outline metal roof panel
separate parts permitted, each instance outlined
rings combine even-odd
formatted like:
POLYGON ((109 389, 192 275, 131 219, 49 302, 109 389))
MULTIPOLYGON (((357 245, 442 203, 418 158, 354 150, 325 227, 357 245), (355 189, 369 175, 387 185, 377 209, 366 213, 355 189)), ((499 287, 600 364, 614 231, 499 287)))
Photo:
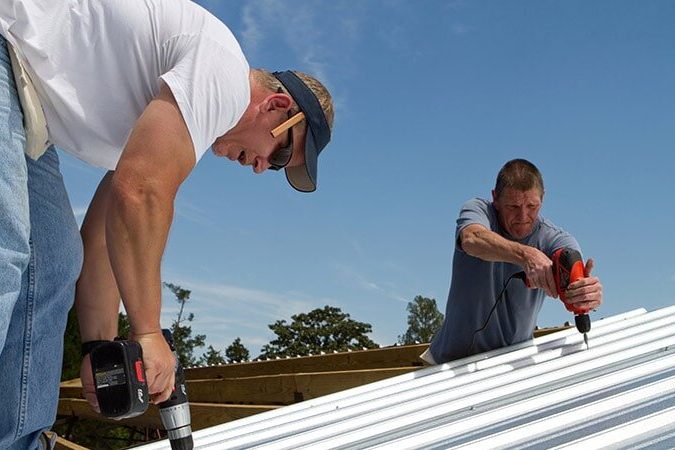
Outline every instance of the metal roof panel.
MULTIPOLYGON (((586 349, 581 334, 573 329, 547 335, 527 342, 391 378, 195 432, 195 448, 344 449, 361 448, 583 448, 672 447, 675 440, 675 311, 674 306, 651 312, 640 309, 594 322, 589 335, 590 348, 586 349)), ((148 444, 143 449, 169 448, 167 442, 148 444)))

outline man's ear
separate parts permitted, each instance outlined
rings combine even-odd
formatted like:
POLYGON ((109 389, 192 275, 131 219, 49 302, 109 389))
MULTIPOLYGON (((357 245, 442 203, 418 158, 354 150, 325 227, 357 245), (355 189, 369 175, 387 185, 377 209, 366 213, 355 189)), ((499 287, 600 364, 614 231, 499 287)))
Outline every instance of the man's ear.
POLYGON ((288 95, 284 93, 276 93, 268 95, 261 104, 261 108, 265 111, 281 110, 286 111, 292 106, 293 102, 292 98, 288 95))
POLYGON ((494 189, 490 192, 492 193, 492 198, 494 204, 497 200, 497 198, 495 190, 494 189))

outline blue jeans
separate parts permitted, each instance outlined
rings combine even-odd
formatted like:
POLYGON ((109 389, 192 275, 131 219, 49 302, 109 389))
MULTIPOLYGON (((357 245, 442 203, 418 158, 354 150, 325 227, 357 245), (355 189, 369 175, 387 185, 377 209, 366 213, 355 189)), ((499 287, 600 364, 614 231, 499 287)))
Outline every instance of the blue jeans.
POLYGON ((52 146, 37 162, 24 156, 25 135, 23 119, 4 38, 0 35, 0 400, 0 449, 36 449, 39 434, 53 424, 56 414, 63 349, 63 338, 69 310, 73 304, 75 284, 82 265, 82 244, 60 171, 57 152, 52 146))

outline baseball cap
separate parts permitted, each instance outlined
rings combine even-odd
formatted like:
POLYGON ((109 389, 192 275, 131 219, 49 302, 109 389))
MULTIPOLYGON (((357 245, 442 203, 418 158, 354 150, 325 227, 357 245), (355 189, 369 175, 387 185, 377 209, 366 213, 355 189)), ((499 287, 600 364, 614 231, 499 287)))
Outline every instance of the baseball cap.
POLYGON ((290 185, 295 189, 301 192, 312 192, 316 190, 317 184, 317 170, 318 156, 331 139, 331 131, 325 114, 318 99, 312 90, 292 71, 284 71, 282 72, 273 72, 273 76, 278 79, 291 96, 304 115, 307 127, 304 148, 305 163, 298 166, 285 168, 286 177, 290 185))

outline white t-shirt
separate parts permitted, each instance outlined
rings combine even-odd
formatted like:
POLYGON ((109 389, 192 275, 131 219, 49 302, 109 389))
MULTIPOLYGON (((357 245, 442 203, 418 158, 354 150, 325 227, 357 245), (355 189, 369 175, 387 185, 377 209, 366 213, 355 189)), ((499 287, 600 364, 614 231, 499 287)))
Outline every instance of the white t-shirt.
POLYGON ((249 66, 234 36, 222 22, 198 5, 188 0, 0 0, 0 33, 15 47, 30 73, 43 106, 51 142, 91 164, 114 170, 135 123, 147 105, 159 92, 162 80, 170 87, 189 130, 198 160, 217 138, 235 126, 250 101, 249 66))

